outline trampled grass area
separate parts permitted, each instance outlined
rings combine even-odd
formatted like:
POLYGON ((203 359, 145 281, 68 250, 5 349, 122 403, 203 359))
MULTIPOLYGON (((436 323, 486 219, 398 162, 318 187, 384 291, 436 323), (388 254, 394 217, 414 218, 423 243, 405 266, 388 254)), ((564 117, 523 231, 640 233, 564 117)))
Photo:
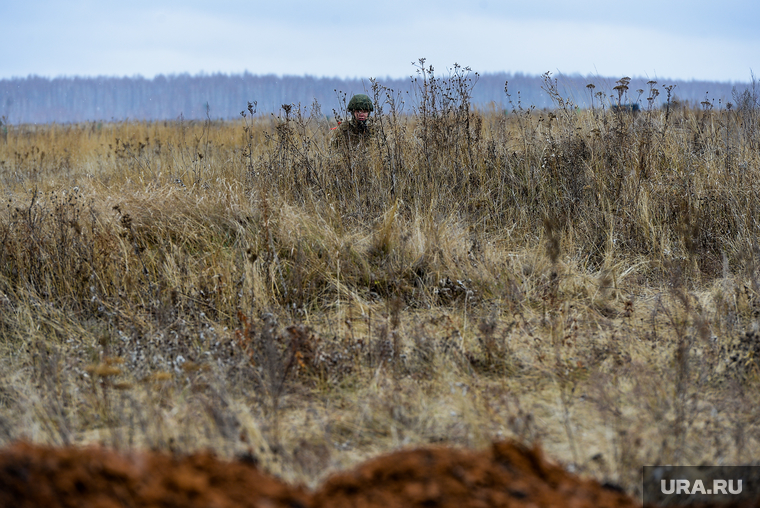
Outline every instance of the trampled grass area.
POLYGON ((642 464, 746 464, 760 454, 760 287, 759 103, 753 90, 738 94, 731 108, 706 103, 695 109, 672 103, 655 83, 639 113, 611 109, 601 96, 593 110, 579 110, 555 93, 555 110, 478 111, 468 105, 469 73, 459 69, 445 80, 421 72, 416 97, 401 97, 375 84, 377 138, 365 146, 330 149, 330 124, 317 106, 284 108, 281 117, 259 117, 252 106, 239 121, 12 126, 0 141, 0 179, 7 205, 0 215, 0 443, 22 438, 48 443, 102 442, 120 448, 139 447, 191 451, 209 447, 226 456, 251 450, 272 473, 313 484, 329 473, 386 450, 432 442, 480 448, 500 436, 541 443, 548 454, 576 471, 638 491, 642 464))

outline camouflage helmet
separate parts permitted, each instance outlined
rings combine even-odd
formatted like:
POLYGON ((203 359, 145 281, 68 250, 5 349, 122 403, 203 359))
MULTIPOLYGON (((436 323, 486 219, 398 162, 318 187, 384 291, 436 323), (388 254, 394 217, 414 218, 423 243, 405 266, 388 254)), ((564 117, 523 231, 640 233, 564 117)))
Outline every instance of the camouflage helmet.
POLYGON ((372 100, 365 94, 355 94, 351 99, 348 104, 347 110, 350 112, 357 111, 367 111, 371 112, 374 110, 372 100))

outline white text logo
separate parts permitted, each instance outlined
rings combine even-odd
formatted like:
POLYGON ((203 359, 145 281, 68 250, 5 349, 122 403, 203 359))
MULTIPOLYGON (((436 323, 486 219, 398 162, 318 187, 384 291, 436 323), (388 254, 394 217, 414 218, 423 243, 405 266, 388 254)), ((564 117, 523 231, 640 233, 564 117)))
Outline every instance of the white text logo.
POLYGON ((736 480, 736 488, 734 488, 734 480, 723 480, 713 479, 712 489, 706 489, 701 479, 693 482, 693 486, 689 480, 675 480, 671 479, 667 484, 668 480, 661 480, 661 490, 663 494, 674 494, 678 495, 683 494, 740 494, 742 491, 742 480, 736 480))

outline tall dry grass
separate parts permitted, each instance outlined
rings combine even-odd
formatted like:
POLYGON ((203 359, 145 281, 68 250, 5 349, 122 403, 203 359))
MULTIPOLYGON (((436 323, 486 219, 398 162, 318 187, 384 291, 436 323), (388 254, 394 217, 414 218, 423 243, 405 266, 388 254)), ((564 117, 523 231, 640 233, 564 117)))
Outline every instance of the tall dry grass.
POLYGON ((460 67, 442 79, 421 61, 414 94, 403 96, 373 81, 377 137, 365 146, 330 149, 330 126, 318 103, 306 108, 288 104, 279 117, 260 117, 251 103, 239 121, 10 126, 0 145, 0 175, 7 205, 0 216, 0 377, 0 438, 65 443, 101 441, 116 447, 149 447, 186 451, 209 446, 224 454, 254 453, 268 469, 292 479, 315 483, 326 473, 381 451, 430 441, 475 447, 504 436, 541 442, 548 453, 574 469, 637 491, 641 464, 748 463, 758 454, 758 384, 760 344, 758 325, 758 102, 754 89, 736 93, 735 103, 689 107, 673 103, 671 89, 652 83, 639 113, 620 107, 632 93, 621 79, 612 99, 589 88, 595 107, 581 111, 560 94, 548 74, 544 83, 557 108, 541 112, 515 102, 509 111, 473 109, 468 96, 478 76, 460 67))

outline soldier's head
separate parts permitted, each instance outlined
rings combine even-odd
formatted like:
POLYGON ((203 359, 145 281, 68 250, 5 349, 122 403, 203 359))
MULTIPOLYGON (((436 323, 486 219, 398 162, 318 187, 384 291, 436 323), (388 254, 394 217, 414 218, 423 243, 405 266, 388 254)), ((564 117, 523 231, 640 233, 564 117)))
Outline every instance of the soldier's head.
POLYGON ((371 99, 365 94, 356 94, 351 99, 348 104, 347 110, 351 113, 354 119, 359 122, 364 123, 369 118, 369 113, 373 111, 373 104, 371 99))

